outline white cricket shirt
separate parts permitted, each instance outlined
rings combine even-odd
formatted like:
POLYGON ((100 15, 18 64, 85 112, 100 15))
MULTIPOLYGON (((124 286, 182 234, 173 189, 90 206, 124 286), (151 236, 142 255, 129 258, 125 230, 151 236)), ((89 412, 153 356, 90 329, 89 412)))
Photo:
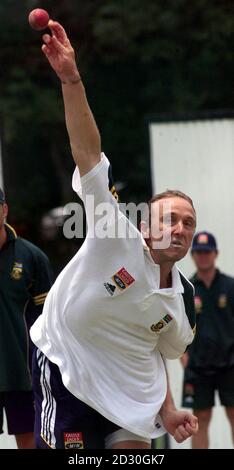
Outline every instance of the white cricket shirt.
POLYGON ((42 315, 38 318, 31 329, 31 338, 38 348, 53 362, 59 366, 64 384, 71 393, 107 418, 121 427, 141 436, 155 438, 165 432, 158 414, 166 395, 167 382, 164 364, 161 354, 168 358, 176 358, 183 354, 187 346, 193 339, 193 333, 186 314, 182 294, 184 290, 178 269, 174 266, 172 270, 172 288, 160 289, 160 266, 154 263, 144 244, 141 234, 125 217, 118 209, 118 205, 108 188, 108 176, 109 162, 102 153, 102 159, 92 170, 81 178, 77 168, 73 176, 73 187, 77 193, 81 194, 85 204, 88 227, 87 237, 82 247, 57 278, 46 299, 42 315), (99 203, 111 203, 114 210, 106 219, 110 232, 118 224, 120 231, 128 227, 133 238, 106 238, 102 239, 92 236, 95 227, 102 223, 100 216, 96 214, 94 223, 91 211, 90 195, 94 195, 94 206, 100 211, 99 203))

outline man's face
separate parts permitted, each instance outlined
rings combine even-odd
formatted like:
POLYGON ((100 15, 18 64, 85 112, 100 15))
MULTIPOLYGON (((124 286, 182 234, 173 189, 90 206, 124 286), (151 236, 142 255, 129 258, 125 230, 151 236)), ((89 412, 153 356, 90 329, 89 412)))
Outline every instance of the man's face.
POLYGON ((197 269, 198 270, 204 272, 209 271, 209 270, 214 268, 215 266, 215 262, 218 254, 216 250, 208 251, 203 250, 205 251, 193 251, 192 256, 197 269))
POLYGON ((151 207, 151 227, 149 244, 153 250, 156 250, 155 255, 158 263, 160 264, 164 262, 176 262, 183 258, 187 253, 192 241, 196 225, 196 216, 193 208, 187 200, 179 197, 172 197, 159 200, 154 202, 151 207), (160 239, 157 234, 157 229, 161 234, 161 238, 165 239, 165 247, 161 247, 157 248, 157 243, 160 239))
POLYGON ((7 215, 8 211, 8 207, 6 203, 2 204, 0 204, 0 230, 3 227, 5 219, 7 215))

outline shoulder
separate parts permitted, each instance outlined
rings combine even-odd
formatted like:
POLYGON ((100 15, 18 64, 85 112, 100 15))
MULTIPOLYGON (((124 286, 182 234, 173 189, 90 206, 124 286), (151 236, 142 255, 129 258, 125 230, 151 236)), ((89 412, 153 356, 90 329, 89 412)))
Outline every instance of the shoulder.
POLYGON ((234 290, 234 278, 232 276, 219 272, 219 278, 220 286, 226 287, 228 289, 234 290))
POLYGON ((234 284, 234 277, 231 276, 223 273, 221 272, 219 272, 219 275, 220 279, 228 283, 233 284, 234 284))
POLYGON ((25 239, 18 237, 16 240, 16 244, 19 249, 26 254, 27 254, 32 257, 38 259, 40 259, 46 262, 49 262, 47 255, 37 246, 25 239))

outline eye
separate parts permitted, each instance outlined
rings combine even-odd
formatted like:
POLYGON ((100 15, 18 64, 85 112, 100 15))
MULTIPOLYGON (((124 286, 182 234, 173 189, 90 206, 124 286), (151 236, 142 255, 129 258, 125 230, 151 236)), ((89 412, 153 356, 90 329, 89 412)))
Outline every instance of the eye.
POLYGON ((194 220, 190 219, 184 221, 184 226, 188 228, 194 228, 195 224, 194 220))

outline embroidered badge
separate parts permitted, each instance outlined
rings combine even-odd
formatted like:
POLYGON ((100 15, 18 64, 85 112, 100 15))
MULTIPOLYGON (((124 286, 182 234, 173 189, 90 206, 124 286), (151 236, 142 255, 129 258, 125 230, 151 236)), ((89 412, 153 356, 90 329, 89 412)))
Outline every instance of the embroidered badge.
POLYGON ((104 285, 107 290, 112 297, 114 293, 114 292, 116 288, 117 287, 109 283, 104 283, 104 285))
POLYGON ((202 307, 202 300, 199 296, 195 296, 194 299, 195 306, 195 310, 197 314, 201 313, 202 307))
POLYGON ((159 331, 173 319, 174 318, 170 315, 168 314, 162 318, 158 323, 154 324, 151 325, 151 329, 153 332, 157 332, 159 331))
POLYGON ((21 279, 23 271, 23 263, 15 262, 11 272, 11 277, 16 280, 17 280, 21 279))
POLYGON ((218 306, 221 308, 225 308, 227 305, 227 296, 225 294, 221 294, 219 297, 218 302, 218 306))
POLYGON ((112 279, 116 285, 120 290, 123 290, 129 287, 135 280, 128 272, 123 266, 119 271, 112 276, 112 279))
POLYGON ((74 432, 72 433, 66 432, 62 435, 64 435, 64 448, 67 449, 83 449, 84 447, 83 437, 81 432, 74 432))

